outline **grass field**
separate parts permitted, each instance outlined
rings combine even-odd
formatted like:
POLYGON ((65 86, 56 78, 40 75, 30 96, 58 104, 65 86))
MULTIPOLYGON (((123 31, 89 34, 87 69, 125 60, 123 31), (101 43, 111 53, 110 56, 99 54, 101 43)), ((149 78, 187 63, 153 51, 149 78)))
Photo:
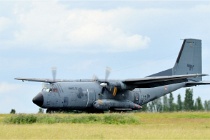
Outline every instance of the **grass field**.
MULTIPOLYGON (((4 119, 11 117, 11 115, 6 115, 4 114, 0 115, 0 139, 210 139, 210 113, 204 112, 180 112, 178 113, 137 113, 121 114, 123 115, 127 115, 139 120, 139 122, 135 124, 104 124, 99 122, 81 123, 56 123, 50 124, 46 123, 20 124, 11 124, 5 123, 4 119)), ((70 114, 74 117, 87 116, 92 114, 70 114)), ((60 117, 70 116, 68 114, 55 114, 60 117)), ((95 116, 102 117, 107 114, 100 114, 95 116)))

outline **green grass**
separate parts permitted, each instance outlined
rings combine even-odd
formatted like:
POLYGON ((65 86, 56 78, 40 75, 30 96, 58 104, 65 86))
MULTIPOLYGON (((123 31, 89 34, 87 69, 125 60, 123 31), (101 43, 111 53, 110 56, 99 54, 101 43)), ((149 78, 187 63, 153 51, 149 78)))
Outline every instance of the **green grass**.
POLYGON ((60 123, 85 123, 83 124, 91 123, 110 124, 137 124, 139 123, 139 119, 135 116, 130 114, 106 114, 102 115, 94 114, 74 114, 69 115, 61 114, 49 114, 51 115, 45 114, 16 114, 5 118, 3 121, 4 123, 11 124, 24 124, 43 123, 49 124, 60 123))
MULTIPOLYGON (((21 114, 25 117, 26 116, 30 118, 31 116, 37 116, 36 121, 30 124, 26 123, 7 123, 4 121, 13 117, 21 117, 21 115, 6 115, 4 114, 0 115, 0 139, 210 139, 210 113, 206 112, 176 112, 174 113, 139 113, 107 114, 42 114, 21 114), (126 122, 127 117, 133 118, 137 119, 138 123, 131 121, 133 119, 127 119, 131 122, 126 122), (119 119, 123 116, 125 117, 123 119, 119 119)), ((23 122, 28 119, 23 119, 22 118, 23 122)))

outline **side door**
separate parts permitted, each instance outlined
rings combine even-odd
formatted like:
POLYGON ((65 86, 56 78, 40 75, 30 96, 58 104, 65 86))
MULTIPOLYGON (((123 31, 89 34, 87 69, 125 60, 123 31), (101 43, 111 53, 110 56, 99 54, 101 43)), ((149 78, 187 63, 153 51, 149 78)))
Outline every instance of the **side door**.
POLYGON ((79 102, 76 102, 76 106, 79 108, 85 108, 87 104, 88 100, 88 94, 87 90, 82 88, 78 88, 77 95, 77 101, 79 102))
POLYGON ((91 107, 95 101, 96 99, 96 97, 95 90, 91 88, 90 88, 88 89, 87 90, 87 98, 88 96, 86 107, 91 107))

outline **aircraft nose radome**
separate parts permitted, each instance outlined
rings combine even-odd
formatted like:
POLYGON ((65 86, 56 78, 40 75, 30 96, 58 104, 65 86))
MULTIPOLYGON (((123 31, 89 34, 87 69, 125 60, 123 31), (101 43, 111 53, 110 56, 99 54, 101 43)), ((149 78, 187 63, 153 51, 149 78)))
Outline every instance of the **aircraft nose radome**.
POLYGON ((43 103, 43 95, 40 93, 34 97, 32 101, 33 101, 33 103, 41 107, 42 107, 43 103))

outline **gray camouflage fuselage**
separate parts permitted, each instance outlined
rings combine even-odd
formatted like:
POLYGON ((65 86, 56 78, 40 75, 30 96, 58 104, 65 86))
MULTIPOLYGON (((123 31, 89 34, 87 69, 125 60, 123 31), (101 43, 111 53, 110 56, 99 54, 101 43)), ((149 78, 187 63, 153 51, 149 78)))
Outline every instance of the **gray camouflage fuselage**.
POLYGON ((180 88, 185 87, 189 87, 193 86, 200 85, 210 84, 209 82, 203 82, 201 77, 206 75, 202 73, 202 49, 201 40, 195 39, 185 39, 183 43, 176 61, 174 67, 167 70, 162 71, 144 78, 135 79, 119 80, 76 80, 78 81, 40 79, 32 78, 15 78, 18 80, 26 81, 42 82, 49 83, 45 84, 43 89, 38 95, 33 98, 33 102, 37 105, 43 108, 47 108, 48 111, 57 110, 82 110, 90 112, 97 112, 109 110, 116 110, 120 111, 129 110, 137 110, 141 109, 143 105, 166 94, 174 91, 180 88))
POLYGON ((96 101, 100 100, 102 101, 101 105, 104 101, 109 100, 111 100, 111 103, 117 103, 117 101, 124 102, 124 104, 120 106, 115 107, 111 105, 107 104, 108 108, 104 107, 104 108, 97 109, 100 110, 135 110, 134 108, 132 109, 128 104, 128 107, 125 101, 129 101, 141 106, 168 93, 169 93, 185 86, 185 83, 181 83, 168 85, 152 88, 136 88, 133 90, 127 90, 119 92, 114 96, 108 91, 103 92, 105 93, 101 93, 101 86, 96 82, 63 82, 65 83, 59 82, 61 83, 56 83, 51 86, 51 90, 48 90, 44 89, 40 94, 44 95, 43 96, 43 103, 40 107, 49 109, 50 110, 71 109, 69 110, 81 110, 92 111, 97 110, 94 106, 93 106, 96 101))

